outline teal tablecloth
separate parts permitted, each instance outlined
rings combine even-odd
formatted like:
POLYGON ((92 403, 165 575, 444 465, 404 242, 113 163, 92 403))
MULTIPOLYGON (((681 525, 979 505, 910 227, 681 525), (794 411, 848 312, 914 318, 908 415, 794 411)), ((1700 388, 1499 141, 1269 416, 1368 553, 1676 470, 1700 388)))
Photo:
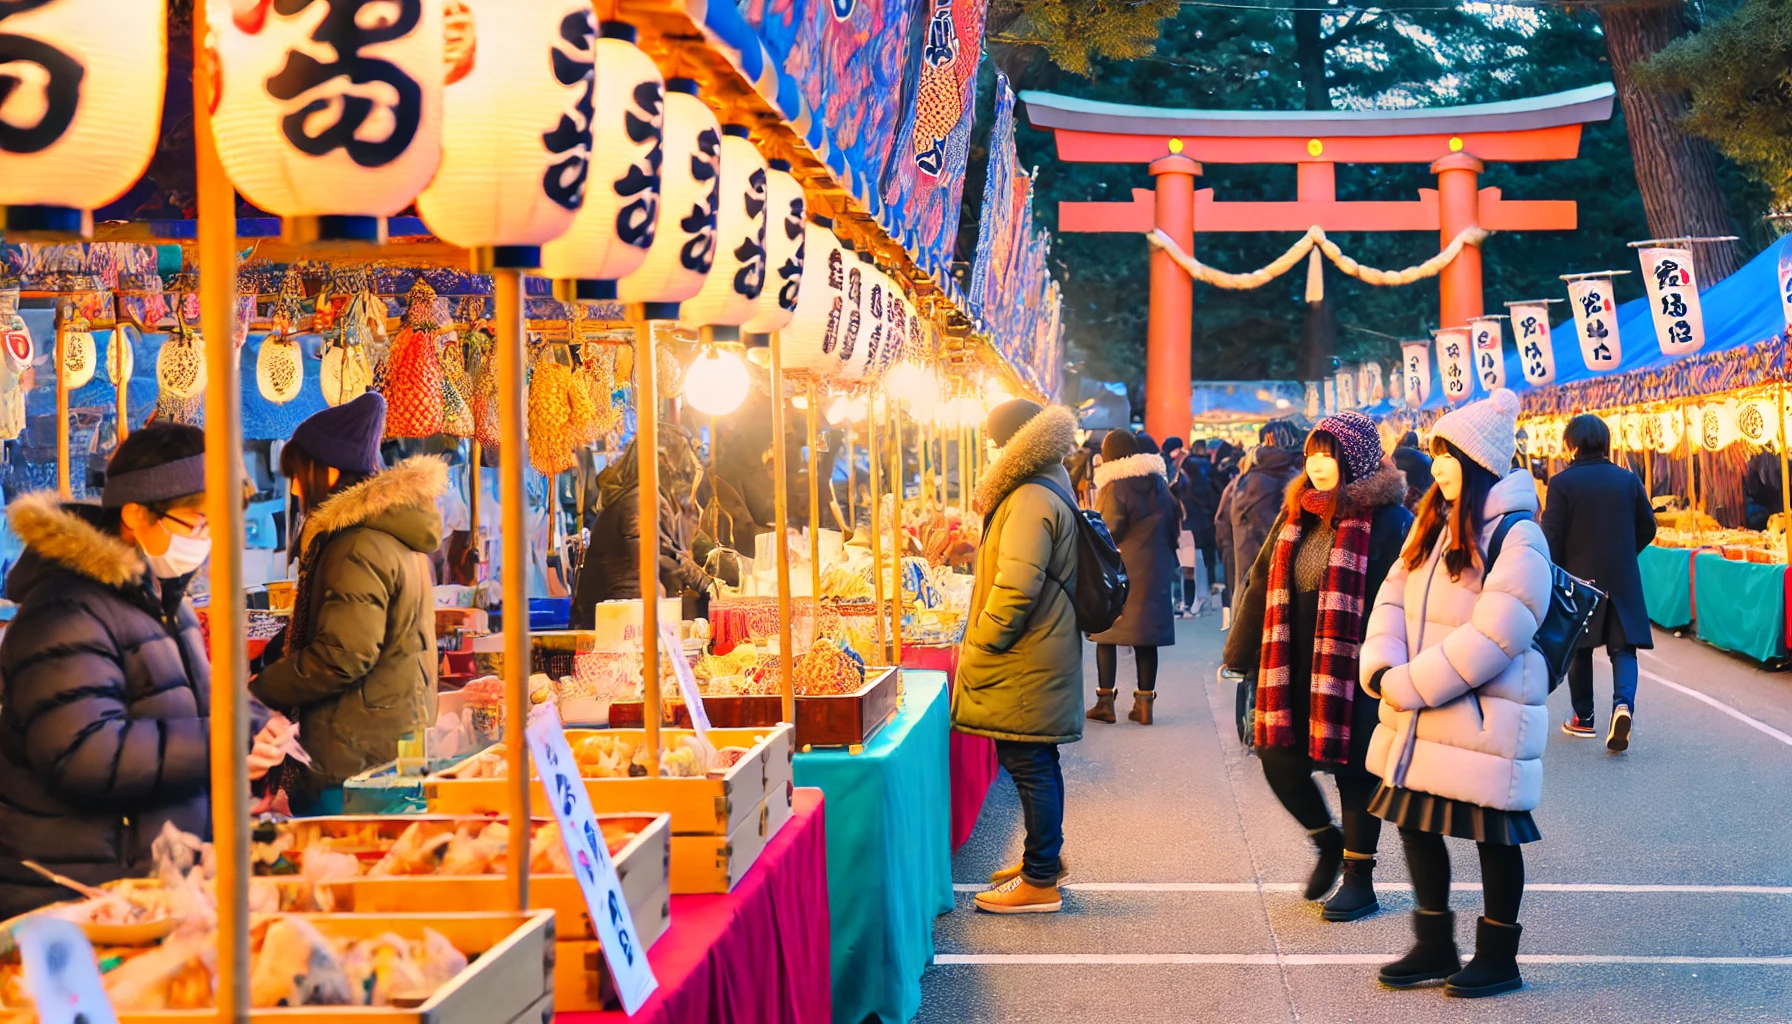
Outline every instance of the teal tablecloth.
POLYGON ((1694 560, 1697 637, 1715 646, 1763 661, 1785 656, 1785 601, 1784 580, 1787 567, 1727 560, 1717 553, 1701 553, 1694 560))
POLYGON ((900 712, 857 756, 834 748, 795 756, 795 784, 822 788, 826 796, 828 880, 832 942, 833 1020, 838 1024, 859 1024, 869 1018, 889 1024, 906 1024, 918 1011, 921 999, 920 978, 933 956, 933 918, 954 908, 950 859, 950 799, 948 775, 948 690, 943 672, 904 670, 904 701, 900 712))
POLYGON ((1693 620, 1690 562, 1693 549, 1667 548, 1649 545, 1639 555, 1638 559, 1648 618, 1659 626, 1670 629, 1683 628, 1693 620))

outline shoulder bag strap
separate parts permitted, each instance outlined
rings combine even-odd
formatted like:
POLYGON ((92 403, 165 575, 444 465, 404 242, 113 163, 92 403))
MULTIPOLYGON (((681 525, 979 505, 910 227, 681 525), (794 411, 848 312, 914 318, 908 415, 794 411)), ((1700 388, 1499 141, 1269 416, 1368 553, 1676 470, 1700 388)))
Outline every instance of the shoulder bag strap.
POLYGON ((1486 557, 1486 573, 1490 574, 1503 546, 1505 538, 1514 523, 1520 520, 1529 520, 1533 517, 1529 511, 1519 511, 1503 514, 1490 541, 1486 557))

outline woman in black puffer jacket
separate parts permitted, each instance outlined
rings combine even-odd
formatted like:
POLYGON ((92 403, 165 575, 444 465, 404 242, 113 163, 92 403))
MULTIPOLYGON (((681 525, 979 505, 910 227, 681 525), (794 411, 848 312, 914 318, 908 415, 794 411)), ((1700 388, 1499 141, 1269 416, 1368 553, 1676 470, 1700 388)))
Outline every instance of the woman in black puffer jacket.
MULTIPOLYGON (((165 823, 209 839, 209 663, 196 616, 184 596, 188 580, 210 552, 209 527, 204 514, 203 433, 192 426, 154 424, 129 436, 111 460, 102 506, 63 504, 50 492, 27 495, 8 508, 9 523, 27 549, 6 579, 6 596, 20 605, 0 647, 0 920, 74 895, 21 865, 30 859, 94 885, 147 870, 151 844, 165 823)), ((265 747, 267 711, 251 702, 251 724, 265 747)), ((275 761, 258 748, 251 773, 263 773, 275 761)))
POLYGON ((1137 688, 1129 720, 1152 725, 1159 648, 1176 643, 1172 590, 1181 575, 1175 552, 1182 524, 1182 510, 1168 490, 1165 462, 1153 443, 1126 430, 1113 430, 1102 441, 1102 463, 1093 471, 1097 492, 1095 504, 1120 552, 1130 586, 1121 616, 1109 629, 1090 638, 1097 644, 1098 702, 1086 713, 1091 720, 1113 723, 1119 646, 1132 646, 1136 662, 1137 688))

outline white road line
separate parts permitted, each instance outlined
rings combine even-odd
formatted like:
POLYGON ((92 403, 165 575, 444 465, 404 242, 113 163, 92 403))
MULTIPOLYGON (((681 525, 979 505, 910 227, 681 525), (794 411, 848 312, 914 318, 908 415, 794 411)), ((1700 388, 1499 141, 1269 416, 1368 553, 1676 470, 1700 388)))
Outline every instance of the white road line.
POLYGON ((1704 703, 1758 731, 1773 738, 1786 745, 1792 746, 1792 735, 1764 723, 1713 697, 1647 670, 1639 670, 1639 676, 1661 684, 1704 703))
MULTIPOLYGON (((1792 886, 1729 884, 1651 884, 1526 882, 1526 891, 1589 894, 1732 894, 1766 896, 1792 896, 1792 886)), ((1097 882, 1071 882, 1061 887, 1068 891, 1086 893, 1185 893, 1254 894, 1260 892, 1294 892, 1304 890, 1304 883, 1290 882, 1097 882)), ((1411 891, 1410 883, 1376 881, 1377 888, 1386 891, 1411 891)), ((984 883, 954 883, 954 892, 980 892, 990 887, 984 883)), ((1480 892, 1480 883, 1458 882, 1451 885, 1454 891, 1480 892)))
MULTIPOLYGON (((1307 954, 1244 953, 1214 954, 1180 953, 1158 954, 935 954, 934 966, 1375 966, 1400 956, 1397 951, 1383 953, 1307 954)), ((1792 956, 1732 957, 1725 956, 1521 954, 1517 958, 1522 964, 1576 966, 1610 965, 1792 967, 1792 956)))

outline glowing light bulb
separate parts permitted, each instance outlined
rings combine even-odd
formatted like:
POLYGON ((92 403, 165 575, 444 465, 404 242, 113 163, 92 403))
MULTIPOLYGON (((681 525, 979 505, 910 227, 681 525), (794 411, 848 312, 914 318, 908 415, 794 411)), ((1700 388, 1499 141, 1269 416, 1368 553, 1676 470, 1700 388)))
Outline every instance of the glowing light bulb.
POLYGON ((733 412, 741 405, 747 394, 750 384, 746 368, 740 356, 732 351, 712 349, 698 355, 687 372, 683 395, 695 409, 712 416, 722 416, 733 412))

